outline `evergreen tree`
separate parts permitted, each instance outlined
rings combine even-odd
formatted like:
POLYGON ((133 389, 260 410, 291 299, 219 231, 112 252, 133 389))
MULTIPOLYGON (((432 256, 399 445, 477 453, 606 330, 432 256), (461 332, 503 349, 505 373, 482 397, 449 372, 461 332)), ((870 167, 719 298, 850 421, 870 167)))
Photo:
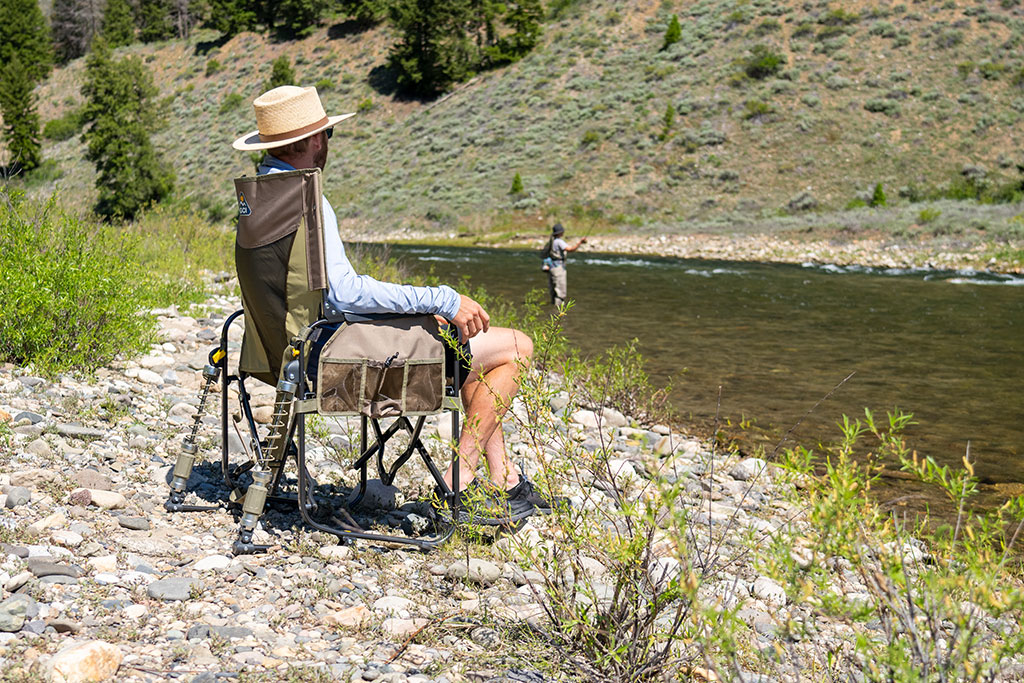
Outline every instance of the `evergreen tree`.
POLYGON ((311 33, 320 23, 329 5, 328 0, 282 0, 278 7, 275 19, 279 27, 292 36, 305 36, 311 33))
POLYGON ((170 0, 171 4, 170 18, 177 37, 183 39, 188 38, 194 26, 201 20, 203 12, 207 9, 208 3, 204 0, 170 0))
POLYGON ((668 103, 663 118, 663 130, 659 138, 663 141, 668 138, 675 123, 676 114, 676 110, 672 103, 668 103))
POLYGON ((389 63, 396 70, 398 83, 405 90, 420 96, 432 96, 444 91, 453 83, 468 77, 476 66, 478 53, 465 31, 473 17, 469 0, 395 0, 389 7, 389 19, 399 34, 398 42, 392 47, 389 63))
POLYGON ((108 45, 112 48, 130 45, 134 40, 134 19, 131 8, 126 0, 108 0, 102 23, 102 34, 108 45))
POLYGON ((54 0, 51 15, 51 27, 53 44, 57 59, 63 63, 82 56, 87 52, 93 38, 100 30, 103 0, 54 0))
POLYGON ((285 55, 281 55, 272 63, 270 80, 265 84, 265 90, 269 90, 284 85, 293 85, 296 81, 295 73, 290 64, 289 58, 285 55))
POLYGON ((147 43, 168 39, 175 36, 175 31, 171 16, 171 4, 169 0, 140 0, 138 13, 139 33, 140 40, 147 43))
POLYGON ((225 36, 229 37, 244 31, 256 29, 259 19, 258 8, 256 4, 242 0, 210 0, 210 25, 225 36))
POLYGON ((375 23, 384 19, 387 14, 387 0, 339 0, 339 9, 342 14, 353 18, 360 22, 371 23, 375 23))
POLYGON ((677 15, 673 14, 668 27, 664 36, 664 42, 662 48, 663 51, 681 40, 682 36, 681 26, 678 20, 677 15))
POLYGON ((519 0, 515 2, 509 2, 504 4, 505 11, 501 18, 502 23, 512 32, 498 40, 496 54, 501 56, 495 63, 516 61, 530 52, 539 40, 544 11, 540 0, 519 0))
POLYGON ((41 146, 39 140, 40 121, 35 106, 34 84, 17 53, 0 70, 0 110, 3 116, 3 136, 9 152, 8 171, 20 169, 28 171, 38 166, 41 160, 41 146))
POLYGON ((18 57, 30 80, 36 83, 46 77, 53 62, 53 57, 48 26, 36 0, 0 0, 0 64, 9 64, 14 56, 18 57))
POLYGON ((81 90, 86 100, 81 116, 88 126, 81 136, 87 147, 86 157, 95 164, 98 176, 96 182, 99 194, 96 212, 107 218, 131 218, 148 205, 159 201, 170 194, 174 180, 173 169, 159 157, 150 140, 150 133, 158 126, 159 118, 153 99, 158 93, 150 73, 137 56, 114 60, 108 47, 102 39, 96 39, 86 62, 85 83, 81 90))
POLYGON ((869 203, 869 205, 873 207, 882 206, 886 206, 887 200, 881 181, 874 188, 872 197, 869 203))
POLYGON ((518 195, 524 193, 524 186, 521 177, 520 173, 517 171, 514 176, 511 187, 509 193, 511 195, 518 195))

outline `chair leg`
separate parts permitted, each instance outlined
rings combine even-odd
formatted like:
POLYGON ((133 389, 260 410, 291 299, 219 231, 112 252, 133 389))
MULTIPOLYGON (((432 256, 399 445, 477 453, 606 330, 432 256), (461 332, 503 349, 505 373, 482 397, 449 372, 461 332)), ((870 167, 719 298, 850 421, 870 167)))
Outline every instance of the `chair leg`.
POLYGON ((196 439, 201 421, 205 414, 206 405, 213 386, 219 379, 227 352, 219 347, 210 353, 210 362, 204 367, 203 374, 205 381, 200 394, 199 405, 190 432, 183 440, 182 447, 173 469, 169 496, 163 507, 170 512, 185 512, 208 511, 219 509, 221 505, 188 505, 184 503, 188 479, 190 478, 198 450, 196 439))
POLYGON ((248 554, 265 551, 269 546, 252 543, 252 537, 258 522, 264 511, 270 489, 275 490, 286 460, 288 447, 294 428, 293 411, 297 385, 283 378, 278 383, 272 420, 265 450, 257 444, 257 468, 253 473, 253 482, 246 491, 242 505, 242 514, 239 527, 239 537, 233 545, 233 553, 238 554, 248 554))
POLYGON ((243 504, 238 539, 233 543, 232 550, 235 555, 264 552, 271 546, 253 543, 252 538, 257 524, 264 510, 268 491, 267 486, 271 482, 272 474, 269 469, 261 469, 253 472, 253 483, 248 487, 243 504))

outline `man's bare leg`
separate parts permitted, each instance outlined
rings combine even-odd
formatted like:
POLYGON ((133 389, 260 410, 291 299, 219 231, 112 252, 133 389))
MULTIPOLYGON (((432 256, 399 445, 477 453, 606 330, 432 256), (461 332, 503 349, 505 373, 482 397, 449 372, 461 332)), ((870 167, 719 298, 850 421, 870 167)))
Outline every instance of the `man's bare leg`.
MULTIPOLYGON (((473 365, 462 392, 466 418, 459 444, 460 464, 460 490, 473 480, 481 452, 485 453, 492 482, 504 490, 516 485, 520 479, 518 473, 507 458, 501 426, 501 419, 519 388, 518 380, 521 363, 528 362, 533 352, 532 342, 523 332, 506 328, 492 328, 472 339, 473 365)), ((451 467, 445 476, 446 483, 451 484, 451 467)))

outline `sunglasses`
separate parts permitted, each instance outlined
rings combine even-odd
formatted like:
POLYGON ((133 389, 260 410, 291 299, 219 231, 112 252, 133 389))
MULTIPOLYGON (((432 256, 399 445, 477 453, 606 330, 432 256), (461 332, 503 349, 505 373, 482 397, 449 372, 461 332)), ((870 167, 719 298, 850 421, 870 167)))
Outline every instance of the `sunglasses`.
POLYGON ((333 127, 325 129, 325 132, 327 139, 331 139, 333 135, 333 127))

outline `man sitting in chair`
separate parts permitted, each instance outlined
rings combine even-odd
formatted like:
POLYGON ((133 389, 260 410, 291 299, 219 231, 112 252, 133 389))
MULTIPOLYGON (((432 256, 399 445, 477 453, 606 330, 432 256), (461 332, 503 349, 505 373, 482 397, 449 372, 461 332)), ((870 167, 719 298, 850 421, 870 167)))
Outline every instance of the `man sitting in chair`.
MULTIPOLYGON (((507 457, 501 425, 502 418, 517 391, 520 366, 531 358, 534 349, 530 338, 519 330, 489 326, 489 315, 476 301, 446 286, 424 287, 383 282, 356 273, 347 258, 334 211, 326 197, 322 197, 324 241, 329 289, 325 304, 328 315, 393 313, 398 314, 429 314, 443 317, 457 329, 463 343, 471 339, 471 365, 461 372, 465 380, 461 393, 467 419, 459 441, 460 485, 464 500, 496 501, 511 521, 521 520, 536 511, 549 512, 552 504, 534 490, 531 482, 515 468, 507 457), (481 451, 488 462, 490 477, 489 486, 474 478, 481 451)), ((301 169, 325 168, 333 127, 354 114, 327 117, 315 87, 280 86, 260 95, 253 104, 259 129, 234 141, 233 148, 243 151, 266 150, 257 173, 262 174, 301 169)), ((451 468, 444 477, 451 486, 451 468)))

